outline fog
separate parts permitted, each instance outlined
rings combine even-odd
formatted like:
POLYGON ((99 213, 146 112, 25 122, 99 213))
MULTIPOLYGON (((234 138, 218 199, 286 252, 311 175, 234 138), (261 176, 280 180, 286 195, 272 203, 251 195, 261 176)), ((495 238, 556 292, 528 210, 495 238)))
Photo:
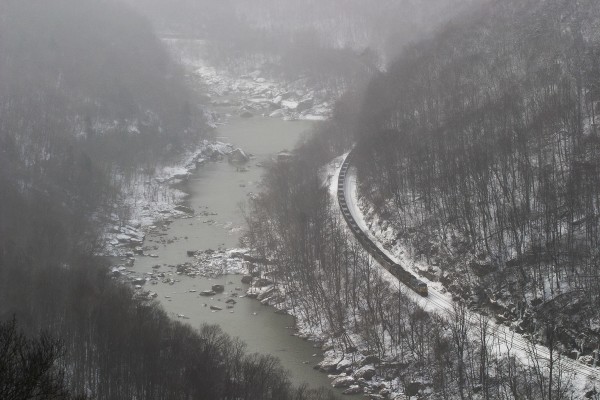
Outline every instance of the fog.
POLYGON ((600 234, 600 165, 597 115, 600 105, 600 1, 585 0, 0 0, 0 399, 132 399, 325 400, 363 396, 373 399, 596 399, 600 337, 598 281, 600 234))
POLYGON ((156 23, 160 30, 186 32, 193 35, 208 36, 221 40, 247 44, 248 34, 260 41, 269 42, 275 48, 266 48, 271 51, 281 51, 286 45, 291 46, 302 40, 312 41, 312 45, 337 49, 349 48, 359 52, 369 48, 385 61, 397 56, 404 45, 415 41, 436 29, 439 25, 480 2, 476 0, 382 0, 375 3, 358 0, 260 0, 256 1, 230 0, 220 2, 179 0, 173 1, 149 0, 127 0, 156 23))

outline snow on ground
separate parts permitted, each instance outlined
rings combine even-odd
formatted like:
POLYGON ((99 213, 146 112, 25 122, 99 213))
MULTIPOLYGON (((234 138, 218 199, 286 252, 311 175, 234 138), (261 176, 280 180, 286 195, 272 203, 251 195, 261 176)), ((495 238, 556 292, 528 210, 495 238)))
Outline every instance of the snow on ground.
POLYGON ((274 60, 267 59, 258 60, 251 66, 244 67, 242 71, 228 71, 223 68, 217 68, 208 64, 205 58, 205 41, 190 39, 163 39, 170 50, 193 75, 208 87, 208 96, 217 99, 212 101, 212 106, 237 106, 239 114, 248 117, 255 115, 260 115, 292 121, 299 120, 324 121, 331 115, 332 105, 337 97, 337 92, 325 87, 320 87, 310 84, 307 76, 292 80, 271 77, 266 71, 266 65, 274 60), (236 99, 227 99, 230 94, 235 94, 236 99))
MULTIPOLYGON (((391 250, 385 248, 382 244, 397 236, 390 227, 382 228, 385 224, 371 212, 367 212, 371 216, 368 222, 363 210, 370 209, 368 205, 360 202, 355 168, 349 167, 344 188, 346 200, 349 209, 357 224, 379 248, 394 261, 415 274, 428 284, 429 290, 429 296, 425 298, 417 294, 402 284, 384 268, 379 268, 380 275, 394 287, 401 291, 426 311, 444 316, 450 316, 454 311, 455 304, 451 297, 439 282, 432 282, 419 275, 419 271, 427 270, 430 266, 420 260, 415 260, 408 256, 408 251, 398 242, 391 250)), ((513 327, 491 321, 487 332, 494 340, 494 348, 497 356, 516 356, 524 365, 533 365, 532 353, 543 362, 551 357, 547 348, 537 345, 533 345, 524 337, 514 332, 513 327)), ((562 356, 561 362, 566 374, 573 373, 573 385, 578 395, 587 392, 600 382, 600 373, 597 369, 562 356)), ((334 159, 326 168, 324 173, 329 184, 329 192, 337 205, 337 189, 339 172, 346 155, 334 159)), ((477 322, 480 315, 467 310, 472 337, 477 337, 477 322)))
POLYGON ((189 217, 194 212, 183 205, 187 194, 174 186, 188 179, 194 170, 210 160, 225 156, 235 150, 232 145, 226 143, 203 140, 196 149, 188 151, 179 162, 167 165, 157 166, 152 176, 142 172, 126 181, 123 177, 117 178, 117 183, 121 188, 120 196, 112 216, 112 223, 105 229, 104 236, 105 247, 102 254, 114 256, 132 255, 134 247, 139 254, 146 230, 157 222, 169 219, 189 217))
MULTIPOLYGON (((114 277, 122 281, 133 285, 136 290, 136 296, 141 299, 151 300, 157 297, 156 292, 144 285, 156 285, 160 283, 170 285, 174 285, 181 281, 182 275, 191 278, 201 277, 208 278, 216 278, 225 275, 248 274, 248 262, 244 259, 247 249, 215 250, 200 251, 189 254, 190 261, 174 265, 156 264, 151 271, 141 274, 133 269, 132 259, 127 259, 127 263, 112 267, 111 273, 114 277)), ((205 295, 216 294, 210 290, 200 294, 205 295)))
MULTIPOLYGON (((183 65, 206 89, 210 97, 216 99, 211 102, 212 107, 237 105, 240 115, 248 117, 259 114, 290 120, 302 119, 309 120, 326 120, 331 113, 332 94, 327 89, 310 89, 306 77, 287 82, 263 77, 260 69, 255 69, 243 76, 238 76, 230 72, 208 65, 204 58, 204 40, 164 39, 166 44, 183 65)), ((145 228, 160 220, 185 217, 189 215, 189 210, 182 206, 187 194, 173 186, 178 183, 186 180, 194 170, 215 155, 220 156, 229 154, 233 149, 232 145, 224 143, 203 141, 197 149, 190 151, 177 163, 157 167, 152 176, 141 172, 132 178, 116 177, 117 182, 122 191, 112 216, 112 222, 104 233, 105 250, 101 253, 105 255, 121 256, 131 253, 131 247, 140 246, 143 241, 145 228)), ((209 123, 218 119, 213 112, 207 112, 209 123)))

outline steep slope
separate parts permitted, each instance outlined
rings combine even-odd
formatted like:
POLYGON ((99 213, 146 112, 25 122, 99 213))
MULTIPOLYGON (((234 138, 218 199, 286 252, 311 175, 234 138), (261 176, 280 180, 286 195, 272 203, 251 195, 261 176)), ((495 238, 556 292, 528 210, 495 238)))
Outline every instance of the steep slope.
POLYGON ((328 394, 294 388, 275 358, 246 354, 242 343, 223 334, 218 328, 205 326, 198 330, 173 320, 154 302, 136 297, 132 289, 116 279, 106 268, 106 260, 95 256, 101 242, 97 231, 114 210, 115 177, 150 169, 161 158, 174 155, 184 144, 196 141, 203 121, 194 121, 194 108, 181 77, 147 23, 134 13, 115 2, 90 0, 22 1, 1 1, 0 7, 0 398, 187 399, 193 398, 302 399, 328 399, 328 394))
POLYGON ((595 349, 598 339, 598 270, 600 170, 599 141, 596 122, 600 87, 600 5, 594 1, 531 0, 492 2, 445 27, 436 37, 413 46, 371 83, 359 120, 359 170, 362 194, 378 216, 391 223, 388 246, 408 246, 413 257, 428 262, 427 276, 441 281, 455 293, 474 305, 484 304, 521 323, 518 329, 533 330, 534 326, 563 327, 562 343, 567 349, 574 347, 583 352, 595 349))

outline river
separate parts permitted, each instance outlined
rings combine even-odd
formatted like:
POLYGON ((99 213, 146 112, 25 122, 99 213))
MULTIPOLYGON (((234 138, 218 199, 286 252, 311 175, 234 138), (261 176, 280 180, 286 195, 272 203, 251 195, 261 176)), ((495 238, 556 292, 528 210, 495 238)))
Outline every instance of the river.
MULTIPOLYGON (((303 121, 286 122, 280 119, 256 116, 252 118, 231 117, 228 123, 217 128, 216 135, 219 140, 231 143, 254 156, 247 165, 248 172, 240 172, 237 167, 225 161, 207 163, 195 172, 184 189, 190 195, 186 203, 197 212, 193 218, 175 220, 162 230, 147 235, 144 246, 157 246, 152 252, 159 258, 137 257, 134 269, 140 274, 153 271, 153 265, 162 264, 161 271, 168 272, 166 266, 188 262, 187 251, 238 247, 244 223, 240 204, 247 201, 249 194, 260 192, 259 183, 264 170, 260 164, 271 159, 273 155, 285 149, 292 149, 304 133, 312 127, 313 122, 303 121)), ((313 369, 314 365, 322 359, 322 352, 310 342, 294 336, 294 320, 291 316, 275 313, 275 309, 250 298, 236 298, 237 303, 233 309, 225 309, 225 301, 233 291, 243 295, 248 286, 241 284, 241 276, 225 276, 219 279, 191 278, 184 275, 174 275, 180 281, 172 285, 160 282, 149 289, 157 293, 157 298, 166 310, 175 318, 185 318, 187 323, 198 328, 202 323, 217 324, 229 335, 237 337, 247 344, 247 351, 273 355, 280 359, 284 368, 290 371, 293 384, 307 383, 311 387, 330 387, 330 382, 326 375, 313 369), (198 292, 211 288, 215 284, 225 284, 225 292, 209 298, 200 296, 198 292), (220 311, 210 310, 210 305, 216 305, 224 309, 220 311)))

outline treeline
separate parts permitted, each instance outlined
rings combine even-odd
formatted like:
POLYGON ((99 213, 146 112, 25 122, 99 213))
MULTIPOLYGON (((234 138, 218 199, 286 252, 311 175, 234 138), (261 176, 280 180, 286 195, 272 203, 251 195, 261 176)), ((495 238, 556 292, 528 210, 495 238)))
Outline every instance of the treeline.
POLYGON ((113 209, 113 200, 119 188, 114 186, 113 176, 149 167, 197 139, 200 123, 181 79, 147 22, 128 9, 109 1, 35 0, 0 2, 0 398, 5 399, 257 399, 329 399, 331 394, 293 387, 276 359, 269 357, 245 354, 244 345, 226 336, 216 327, 206 326, 198 330, 170 319, 156 303, 135 299, 132 289, 111 277, 105 261, 96 255, 102 244, 99 233, 113 209))
POLYGON ((391 59, 401 51, 404 46, 433 30, 440 24, 478 0, 460 0, 451 2, 444 0, 425 1, 421 0, 383 0, 375 4, 368 4, 359 0, 288 0, 284 1, 270 0, 259 0, 251 4, 241 1, 236 1, 236 9, 249 20, 251 24, 268 32, 283 32, 292 36, 298 33, 312 33, 323 46, 334 49, 343 48, 358 50, 371 49, 384 62, 391 59))
POLYGON ((203 128, 203 116, 185 83, 182 71, 169 59, 168 52, 156 37, 149 22, 125 6, 116 2, 60 0, 51 2, 36 0, 24 1, 3 1, 0 28, 0 117, 3 136, 10 137, 25 162, 36 165, 57 158, 99 162, 115 162, 126 167, 164 157, 166 148, 176 152, 186 144, 197 139, 203 128))
MULTIPOLYGON (((502 299, 512 318, 519 318, 526 310, 561 295, 563 326, 575 326, 593 345, 599 332, 592 327, 598 317, 598 276, 600 165, 597 121, 600 81, 600 5, 597 1, 522 0, 493 2, 446 26, 436 37, 412 47, 370 84, 357 127, 361 191, 382 217, 393 221, 400 241, 409 245, 414 256, 421 257, 437 267, 429 271, 473 302, 502 299)), ((566 339, 565 346, 575 346, 575 341, 566 339)))
MULTIPOLYGON (((405 294, 406 287, 399 288, 381 275, 380 268, 350 235, 329 193, 319 166, 323 160, 332 157, 324 143, 337 142, 330 135, 335 129, 330 128, 309 140, 297 150, 292 160, 273 164, 266 172, 263 183, 264 191, 249 205, 247 240, 260 256, 274 262, 260 267, 260 272, 274 280, 278 292, 270 301, 290 311, 309 332, 318 337, 326 337, 340 356, 353 361, 358 365, 372 364, 379 376, 390 382, 389 389, 411 396, 427 393, 431 398, 450 399, 569 399, 572 394, 572 374, 562 363, 563 357, 557 352, 551 352, 550 362, 541 361, 534 347, 520 344, 526 348, 517 352, 511 338, 496 329, 494 319, 488 316, 475 316, 468 311, 464 303, 458 303, 453 311, 443 316, 427 313, 405 294)), ((365 393, 388 396, 389 391, 381 391, 367 382, 356 380, 365 393)), ((552 323, 543 324, 553 341, 552 348, 557 345, 552 323)), ((357 367, 342 370, 350 376, 357 367)))
POLYGON ((392 0, 379 2, 375 5, 356 0, 348 1, 330 0, 320 1, 288 0, 282 1, 264 0, 249 2, 241 0, 229 0, 220 2, 181 0, 174 1, 154 0, 127 0, 145 13, 167 34, 173 31, 208 40, 210 60, 221 67, 236 68, 244 74, 260 65, 265 71, 292 79, 304 76, 311 78, 314 85, 322 84, 338 90, 340 94, 366 79, 405 45, 428 32, 441 21, 445 21, 464 7, 479 0, 449 1, 445 0, 425 1, 392 0))
POLYGON ((28 338, 22 331, 17 328, 16 321, 0 322, 0 398, 7 400, 32 399, 48 399, 65 400, 78 397, 70 395, 63 372, 56 365, 62 354, 62 348, 60 342, 44 334, 34 338, 28 338))
MULTIPOLYGON (((47 347, 53 356, 48 368, 50 378, 63 392, 91 399, 129 399, 133 398, 156 399, 331 399, 331 393, 294 387, 275 357, 246 353, 244 344, 227 336, 217 326, 203 326, 199 330, 170 319, 157 304, 134 300, 132 289, 117 282, 95 260, 81 257, 77 266, 50 266, 34 268, 30 263, 3 263, 4 258, 0 259, 0 317, 7 320, 13 315, 18 316, 19 327, 28 334, 18 341, 44 330, 47 347)), ((10 369, 16 374, 0 374, 0 394, 5 386, 16 386, 20 379, 8 379, 12 376, 28 376, 29 369, 37 366, 37 359, 19 368, 11 368, 12 360, 8 355, 0 360, 0 372, 10 369)), ((2 398, 27 399, 35 396, 9 397, 2 398)), ((0 329, 0 345, 5 340, 0 329)))
POLYGON ((325 43, 322 37, 313 28, 282 26, 272 27, 274 20, 269 17, 269 9, 260 4, 253 3, 255 13, 246 13, 248 6, 245 2, 231 1, 220 2, 179 0, 172 2, 166 2, 162 0, 127 0, 141 11, 146 13, 166 35, 174 31, 178 35, 207 40, 205 57, 215 66, 243 75, 260 67, 264 73, 282 79, 296 80, 300 77, 310 78, 314 87, 321 85, 334 88, 342 92, 355 81, 361 79, 373 69, 377 67, 373 52, 354 49, 347 47, 333 47, 325 43), (257 13, 269 21, 254 20, 257 13))
POLYGON ((89 0, 19 1, 2 1, 0 12, 0 174, 3 218, 0 222, 1 240, 9 242, 25 254, 39 255, 40 262, 46 262, 43 247, 56 254, 67 253, 82 247, 96 250, 99 244, 90 230, 101 229, 106 216, 110 216, 123 184, 140 171, 152 174, 155 165, 198 140, 204 132, 203 114, 185 84, 184 77, 152 30, 150 23, 122 4, 89 0), (35 228, 39 220, 52 220, 54 236, 35 228), (22 210, 14 205, 25 201, 20 225, 12 225, 12 218, 22 210), (92 215, 97 223, 90 226, 87 222, 92 215))
POLYGON ((155 36, 149 23, 125 6, 114 2, 59 0, 52 2, 34 0, 30 1, 4 1, 0 8, 0 175, 2 204, 0 224, 1 241, 9 244, 4 252, 17 252, 38 258, 41 263, 52 262, 55 255, 70 254, 76 249, 97 250, 99 245, 94 232, 111 213, 122 183, 142 169, 151 173, 157 162, 180 151, 188 144, 198 140, 203 129, 202 114, 195 108, 192 95, 185 87, 182 72, 169 60, 167 52, 155 36), (40 221, 48 222, 48 231, 39 230, 40 221), (87 224, 93 216, 96 224, 87 224))

